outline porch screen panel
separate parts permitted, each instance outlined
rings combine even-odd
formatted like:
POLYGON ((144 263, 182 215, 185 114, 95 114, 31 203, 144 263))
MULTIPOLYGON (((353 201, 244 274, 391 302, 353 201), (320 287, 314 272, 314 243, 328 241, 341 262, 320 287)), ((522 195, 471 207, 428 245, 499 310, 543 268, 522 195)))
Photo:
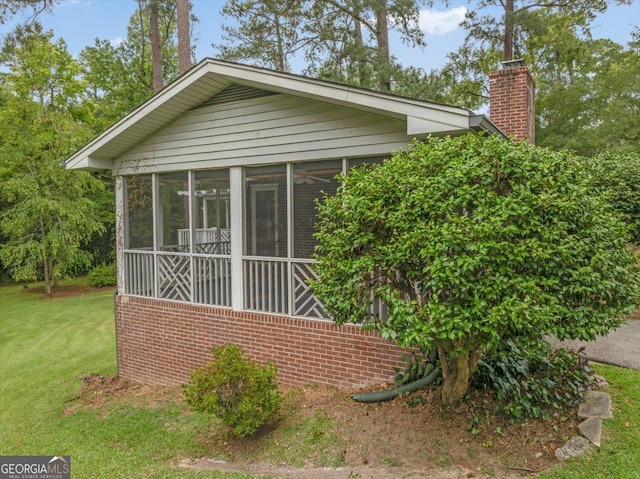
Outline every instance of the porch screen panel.
POLYGON ((230 230, 230 192, 229 173, 228 169, 207 171, 196 171, 195 176, 195 198, 196 204, 195 225, 195 238, 194 253, 203 254, 230 254, 231 235, 230 230))
POLYGON ((190 250, 189 221, 189 207, 190 197, 188 177, 188 172, 158 174, 158 199, 156 203, 159 209, 156 218, 158 222, 157 229, 157 248, 156 259, 157 291, 158 297, 186 302, 191 300, 192 292, 190 250))
POLYGON ((342 160, 337 160, 299 163, 293 165, 293 257, 296 258, 292 264, 292 271, 293 315, 323 319, 329 318, 321 302, 314 296, 309 284, 309 280, 317 277, 313 269, 313 262, 312 257, 317 243, 313 236, 317 219, 316 201, 322 199, 324 194, 331 195, 335 194, 339 184, 335 176, 342 172, 342 160))
POLYGON ((151 175, 136 175, 126 177, 126 222, 125 249, 134 249, 153 250, 153 206, 152 179, 151 175))
POLYGON ((273 313, 288 314, 289 310, 288 266, 287 175, 286 164, 261 167, 249 167, 244 170, 244 215, 245 235, 244 250, 245 254, 244 265, 244 309, 273 313))
POLYGON ((231 306, 231 265, 230 196, 230 182, 228 169, 195 171, 194 195, 195 199, 194 249, 194 302, 222 306, 231 306))
POLYGON ((316 242, 313 235, 317 218, 316 200, 320 200, 324 194, 332 195, 336 193, 339 183, 335 176, 342 172, 342 163, 339 159, 334 161, 323 161, 294 164, 293 173, 293 237, 294 241, 293 249, 294 257, 308 259, 312 258, 316 242))
POLYGON ((280 257, 284 258, 288 257, 287 244, 287 192, 286 165, 277 165, 273 166, 245 168, 245 255, 261 257, 280 257))
POLYGON ((158 217, 160 223, 159 228, 158 249, 162 251, 181 252, 189 252, 189 195, 188 176, 187 172, 159 174, 159 201, 160 211, 158 217))
POLYGON ((154 296, 154 286, 155 268, 153 252, 154 241, 153 210, 153 192, 151 175, 134 175, 125 178, 125 210, 124 279, 124 293, 145 296, 154 296))

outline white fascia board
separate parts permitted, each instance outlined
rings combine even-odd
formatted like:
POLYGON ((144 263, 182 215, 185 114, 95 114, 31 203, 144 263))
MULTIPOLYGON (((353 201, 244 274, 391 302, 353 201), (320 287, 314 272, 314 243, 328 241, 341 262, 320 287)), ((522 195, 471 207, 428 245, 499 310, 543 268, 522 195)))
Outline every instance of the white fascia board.
POLYGON ((78 169, 90 171, 96 171, 111 170, 113 167, 113 161, 109 159, 96 158, 89 156, 83 156, 83 157, 76 159, 73 164, 65 163, 66 169, 78 169))
POLYGON ((426 116, 445 117, 470 117, 470 111, 464 108, 416 100, 368 90, 356 87, 274 71, 269 71, 250 66, 228 63, 210 59, 211 73, 223 76, 235 83, 306 98, 333 103, 347 107, 369 111, 404 119, 408 116, 422 117, 426 116))
MULTIPOLYGON (((172 83, 127 115, 104 132, 92 140, 64 161, 66 169, 82 169, 86 168, 91 155, 116 137, 135 125, 149 114, 190 86, 198 81, 202 76, 206 75, 208 70, 206 62, 201 62, 192 69, 188 74, 181 77, 172 83)), ((112 159, 102 161, 108 161, 110 166, 106 169, 111 169, 112 165, 112 159)), ((92 160, 97 162, 97 157, 92 160)))
POLYGON ((431 119, 420 118, 412 116, 407 116, 407 135, 411 136, 420 135, 436 134, 448 131, 469 130, 469 116, 452 116, 444 121, 435 121, 431 119))

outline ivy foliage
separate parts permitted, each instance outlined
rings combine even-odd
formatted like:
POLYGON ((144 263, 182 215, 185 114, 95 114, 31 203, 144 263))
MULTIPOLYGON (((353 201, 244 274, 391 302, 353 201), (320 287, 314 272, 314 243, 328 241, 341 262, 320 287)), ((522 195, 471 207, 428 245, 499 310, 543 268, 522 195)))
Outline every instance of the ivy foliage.
POLYGON ((549 418, 553 412, 575 406, 583 400, 585 390, 589 382, 588 374, 593 371, 577 353, 561 349, 552 352, 549 344, 545 342, 524 349, 513 341, 507 341, 501 350, 485 357, 479 362, 477 370, 472 380, 477 386, 494 389, 503 411, 515 419, 538 418, 549 418))
POLYGON ((277 369, 273 364, 261 365, 253 362, 246 358, 241 348, 230 343, 212 349, 214 359, 192 373, 189 382, 183 386, 183 392, 186 403, 197 411, 211 413, 229 427, 235 436, 242 437, 253 435, 261 426, 271 424, 279 418, 281 399, 275 380, 277 369))
POLYGON ((316 256, 319 279, 312 284, 315 292, 337 323, 359 322, 378 329, 385 338, 397 341, 400 345, 439 349, 441 361, 469 354, 469 373, 473 372, 479 353, 494 350, 508 338, 535 341, 550 333, 560 339, 590 340, 615 328, 639 300, 637 267, 626 243, 627 227, 607 202, 593 193, 589 175, 574 155, 471 133, 455 138, 431 138, 426 142, 418 142, 379 165, 354 169, 341 179, 342 185, 334 197, 326 197, 319 207, 316 256), (388 304, 388 317, 383 322, 369 313, 372 295, 388 304))

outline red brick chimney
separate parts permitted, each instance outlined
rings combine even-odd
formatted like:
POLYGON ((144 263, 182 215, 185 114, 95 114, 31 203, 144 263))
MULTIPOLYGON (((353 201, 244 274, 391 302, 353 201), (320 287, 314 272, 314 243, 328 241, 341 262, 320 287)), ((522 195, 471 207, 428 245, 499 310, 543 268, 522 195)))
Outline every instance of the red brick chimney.
POLYGON ((502 63, 502 70, 489 72, 490 96, 490 107, 489 116, 491 121, 503 132, 510 137, 514 137, 519 140, 524 139, 531 143, 535 143, 535 84, 528 69, 523 60, 515 60, 502 63))

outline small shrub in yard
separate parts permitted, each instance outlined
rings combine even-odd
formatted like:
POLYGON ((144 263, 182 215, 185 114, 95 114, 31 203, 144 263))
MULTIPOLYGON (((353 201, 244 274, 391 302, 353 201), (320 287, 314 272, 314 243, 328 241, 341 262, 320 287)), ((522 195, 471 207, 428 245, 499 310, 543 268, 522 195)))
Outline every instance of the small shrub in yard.
POLYGON ((281 401, 281 397, 275 381, 277 370, 273 364, 259 365, 246 358, 242 349, 234 345, 228 344, 212 349, 213 360, 192 373, 190 381, 182 387, 186 403, 197 411, 211 413, 232 429, 233 434, 239 437, 245 437, 254 434, 261 426, 271 424, 278 419, 281 401))
POLYGON ((93 287, 115 286, 117 283, 117 276, 116 265, 115 263, 107 264, 102 264, 92 269, 89 273, 87 282, 88 286, 93 287))
POLYGON ((589 382, 588 375, 590 369, 578 354, 562 350, 552 351, 547 342, 527 347, 517 345, 514 341, 508 341, 502 350, 484 357, 479 363, 473 381, 477 386, 495 389, 505 412, 516 419, 548 417, 551 410, 568 408, 576 405, 582 400, 584 391, 589 382))

